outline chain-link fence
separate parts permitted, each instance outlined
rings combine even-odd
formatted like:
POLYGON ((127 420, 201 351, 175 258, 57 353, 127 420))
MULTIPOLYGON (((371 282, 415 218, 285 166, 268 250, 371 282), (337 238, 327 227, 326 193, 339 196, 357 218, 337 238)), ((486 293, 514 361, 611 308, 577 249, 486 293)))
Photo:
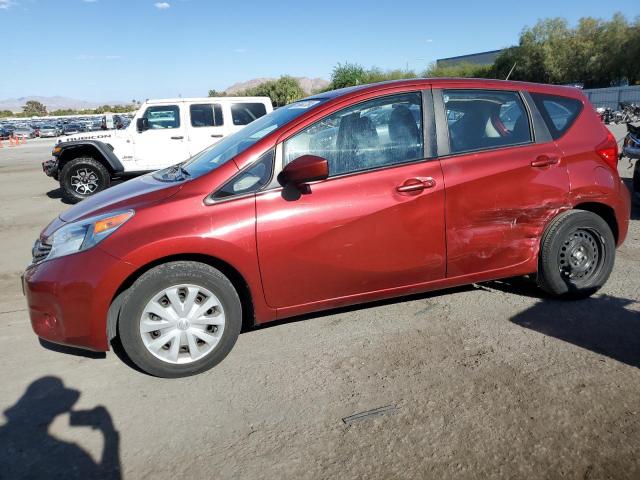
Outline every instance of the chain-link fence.
POLYGON ((589 99, 595 108, 602 107, 607 107, 618 111, 620 102, 624 102, 640 104, 640 86, 628 86, 626 87, 615 87, 595 89, 586 89, 582 91, 589 99))

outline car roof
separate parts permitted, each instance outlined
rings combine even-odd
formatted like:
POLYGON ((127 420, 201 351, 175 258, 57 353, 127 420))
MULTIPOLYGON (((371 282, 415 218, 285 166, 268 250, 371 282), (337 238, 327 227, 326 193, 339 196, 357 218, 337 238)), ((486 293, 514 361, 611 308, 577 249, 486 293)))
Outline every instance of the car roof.
POLYGON ((369 93, 394 88, 422 86, 435 88, 452 87, 484 88, 506 90, 525 90, 546 93, 552 93, 577 98, 582 96, 580 89, 574 87, 515 81, 493 79, 471 78, 437 77, 439 78, 417 78, 388 81, 343 88, 316 94, 306 98, 305 100, 314 99, 332 99, 357 94, 369 93))

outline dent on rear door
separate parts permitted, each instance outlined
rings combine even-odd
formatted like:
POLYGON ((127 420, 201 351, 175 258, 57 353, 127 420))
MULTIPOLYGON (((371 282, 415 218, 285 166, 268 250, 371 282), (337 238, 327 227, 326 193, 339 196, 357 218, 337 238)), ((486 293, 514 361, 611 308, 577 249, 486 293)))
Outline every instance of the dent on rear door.
MULTIPOLYGON (((451 277, 517 267, 534 269, 541 234, 548 221, 568 206, 569 183, 566 165, 557 146, 552 142, 505 147, 446 156, 441 160, 446 188, 447 276, 451 277), (536 167, 531 164, 544 155, 559 159, 558 163, 543 167, 536 167)), ((445 128, 439 128, 439 135, 447 137, 444 148, 448 154, 448 129, 445 115, 439 117, 445 128)))

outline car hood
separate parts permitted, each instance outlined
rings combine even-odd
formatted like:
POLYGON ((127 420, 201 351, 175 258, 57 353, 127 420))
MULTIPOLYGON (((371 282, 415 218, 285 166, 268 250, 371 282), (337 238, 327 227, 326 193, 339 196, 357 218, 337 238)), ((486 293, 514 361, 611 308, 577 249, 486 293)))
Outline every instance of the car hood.
POLYGON ((185 181, 171 182, 164 182, 155 179, 150 173, 143 176, 127 181, 87 198, 61 214, 59 218, 64 222, 75 221, 90 216, 123 209, 134 209, 139 206, 164 200, 178 192, 182 187, 185 181))

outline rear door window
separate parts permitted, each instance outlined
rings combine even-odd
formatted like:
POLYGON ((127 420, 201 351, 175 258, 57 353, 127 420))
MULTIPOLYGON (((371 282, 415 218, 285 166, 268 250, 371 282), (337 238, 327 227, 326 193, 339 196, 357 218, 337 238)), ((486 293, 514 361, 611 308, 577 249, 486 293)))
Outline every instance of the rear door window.
POLYGON ((530 143, 532 139, 528 114, 518 93, 511 91, 479 90, 443 90, 451 153, 458 153, 504 147, 530 143))
POLYGON ((202 127, 223 126, 223 118, 222 109, 220 104, 196 104, 190 106, 191 125, 194 127, 202 127))
POLYGON ((530 93, 547 126, 554 140, 560 138, 571 126, 577 118, 583 107, 582 102, 576 99, 553 95, 534 93, 530 93))
POLYGON ((260 103, 231 103, 231 111, 233 124, 237 126, 242 125, 246 125, 259 118, 266 115, 266 108, 264 104, 260 103))

